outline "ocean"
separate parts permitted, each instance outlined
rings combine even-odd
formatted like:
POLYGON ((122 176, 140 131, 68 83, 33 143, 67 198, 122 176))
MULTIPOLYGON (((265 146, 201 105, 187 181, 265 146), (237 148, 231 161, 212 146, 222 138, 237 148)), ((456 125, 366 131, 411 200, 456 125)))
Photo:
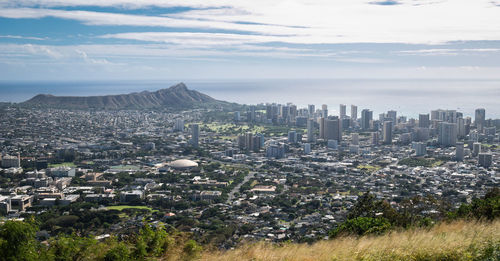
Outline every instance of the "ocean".
MULTIPOLYGON (((365 108, 373 110, 375 119, 379 113, 389 110, 397 110, 399 115, 405 115, 409 117, 417 117, 419 113, 428 113, 434 109, 451 109, 463 112, 465 116, 473 117, 475 108, 486 108, 486 118, 500 118, 500 80, 438 80, 404 79, 400 80, 362 79, 271 79, 267 80, 187 80, 183 82, 190 88, 199 91, 220 100, 247 104, 270 103, 283 103, 291 102, 305 108, 309 104, 315 104, 318 109, 323 103, 328 105, 329 113, 333 115, 338 114, 339 104, 346 104, 348 115, 351 103, 358 106, 358 113, 365 108)), ((171 86, 179 82, 174 80, 153 80, 143 81, 134 80, 130 81, 90 81, 68 82, 0 82, 0 102, 22 102, 40 93, 47 94, 70 96, 88 96, 97 95, 120 94, 145 91, 153 91, 171 86)))

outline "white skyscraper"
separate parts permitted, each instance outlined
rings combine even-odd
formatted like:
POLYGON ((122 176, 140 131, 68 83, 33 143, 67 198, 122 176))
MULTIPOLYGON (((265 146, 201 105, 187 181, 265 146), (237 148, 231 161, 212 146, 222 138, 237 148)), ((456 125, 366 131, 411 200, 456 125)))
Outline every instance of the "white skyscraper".
POLYGON ((357 106, 355 105, 351 105, 351 118, 353 121, 357 120, 357 106))
POLYGON ((346 118, 346 105, 344 104, 340 104, 339 109, 339 118, 342 119, 346 118))
POLYGON ((453 146, 456 144, 457 140, 457 124, 453 123, 441 122, 439 125, 438 143, 443 146, 453 146))

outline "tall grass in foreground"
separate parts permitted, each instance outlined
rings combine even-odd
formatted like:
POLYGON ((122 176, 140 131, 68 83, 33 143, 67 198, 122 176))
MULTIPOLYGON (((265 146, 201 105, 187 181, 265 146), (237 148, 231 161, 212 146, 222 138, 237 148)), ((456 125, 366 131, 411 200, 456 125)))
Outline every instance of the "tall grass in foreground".
POLYGON ((408 260, 500 260, 500 220, 482 223, 470 221, 458 221, 451 223, 441 223, 430 229, 413 229, 402 231, 395 231, 379 236, 349 237, 342 237, 331 240, 320 241, 311 245, 305 244, 289 244, 279 245, 262 242, 244 245, 226 252, 208 252, 202 255, 202 260, 285 260, 289 261, 298 260, 408 260))

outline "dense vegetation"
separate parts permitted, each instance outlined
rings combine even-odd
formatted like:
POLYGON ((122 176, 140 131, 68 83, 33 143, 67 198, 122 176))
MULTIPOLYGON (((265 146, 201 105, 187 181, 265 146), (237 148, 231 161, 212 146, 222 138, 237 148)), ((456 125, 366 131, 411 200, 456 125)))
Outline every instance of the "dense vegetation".
MULTIPOLYGON (((247 244, 226 253, 220 252, 204 252, 201 246, 193 238, 192 234, 165 227, 160 223, 149 224, 145 221, 135 231, 98 240, 94 237, 82 235, 84 226, 92 225, 97 219, 101 222, 115 218, 118 212, 114 211, 105 212, 106 216, 96 216, 98 212, 83 211, 90 217, 71 215, 85 206, 81 205, 66 207, 67 215, 55 217, 53 212, 46 212, 36 219, 30 218, 25 221, 7 221, 0 226, 0 260, 156 260, 222 259, 227 260, 241 256, 245 259, 258 260, 301 260, 305 259, 324 260, 346 259, 373 260, 500 260, 500 223, 497 219, 500 215, 500 189, 495 189, 488 192, 483 198, 475 199, 469 204, 464 204, 457 209, 433 216, 426 210, 443 208, 442 203, 432 198, 416 197, 401 202, 398 209, 393 208, 389 203, 383 200, 377 200, 373 194, 366 193, 359 197, 357 204, 348 212, 347 219, 329 233, 331 241, 321 241, 309 246, 288 244, 277 248, 264 243, 247 244), (50 226, 60 233, 56 236, 47 238, 37 232, 50 226), (346 252, 347 248, 355 252, 346 252), (372 234, 378 237, 366 236, 372 234)), ((233 234, 236 227, 225 227, 221 224, 214 231, 211 239, 199 238, 199 241, 209 247, 219 236, 221 241, 233 234)), ((205 210, 198 222, 213 220, 206 228, 219 225, 213 218, 223 218, 216 207, 205 210)), ((282 201, 285 207, 292 204, 283 198, 276 198, 282 201)), ((250 231, 253 227, 241 227, 250 231)), ((130 211, 143 211, 138 208, 130 211)))
POLYGON ((38 228, 34 221, 23 222, 15 221, 8 221, 0 226, 0 260, 42 260, 46 261, 79 260, 103 260, 107 261, 118 260, 148 260, 153 258, 192 259, 198 257, 202 249, 195 241, 187 239, 186 235, 181 233, 167 233, 166 229, 160 226, 154 227, 145 223, 143 227, 135 234, 131 234, 129 237, 120 239, 113 237, 109 237, 102 242, 90 237, 82 237, 75 234, 68 235, 62 234, 43 242, 38 241, 36 235, 38 228))

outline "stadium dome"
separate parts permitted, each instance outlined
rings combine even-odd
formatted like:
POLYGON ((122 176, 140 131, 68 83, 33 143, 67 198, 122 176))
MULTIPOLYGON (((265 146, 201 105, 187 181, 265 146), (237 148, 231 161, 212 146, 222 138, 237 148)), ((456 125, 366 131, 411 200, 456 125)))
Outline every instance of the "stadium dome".
POLYGON ((173 168, 176 169, 189 169, 194 168, 198 166, 198 163, 195 162, 191 160, 183 159, 179 159, 181 160, 176 160, 169 163, 168 165, 173 168))

